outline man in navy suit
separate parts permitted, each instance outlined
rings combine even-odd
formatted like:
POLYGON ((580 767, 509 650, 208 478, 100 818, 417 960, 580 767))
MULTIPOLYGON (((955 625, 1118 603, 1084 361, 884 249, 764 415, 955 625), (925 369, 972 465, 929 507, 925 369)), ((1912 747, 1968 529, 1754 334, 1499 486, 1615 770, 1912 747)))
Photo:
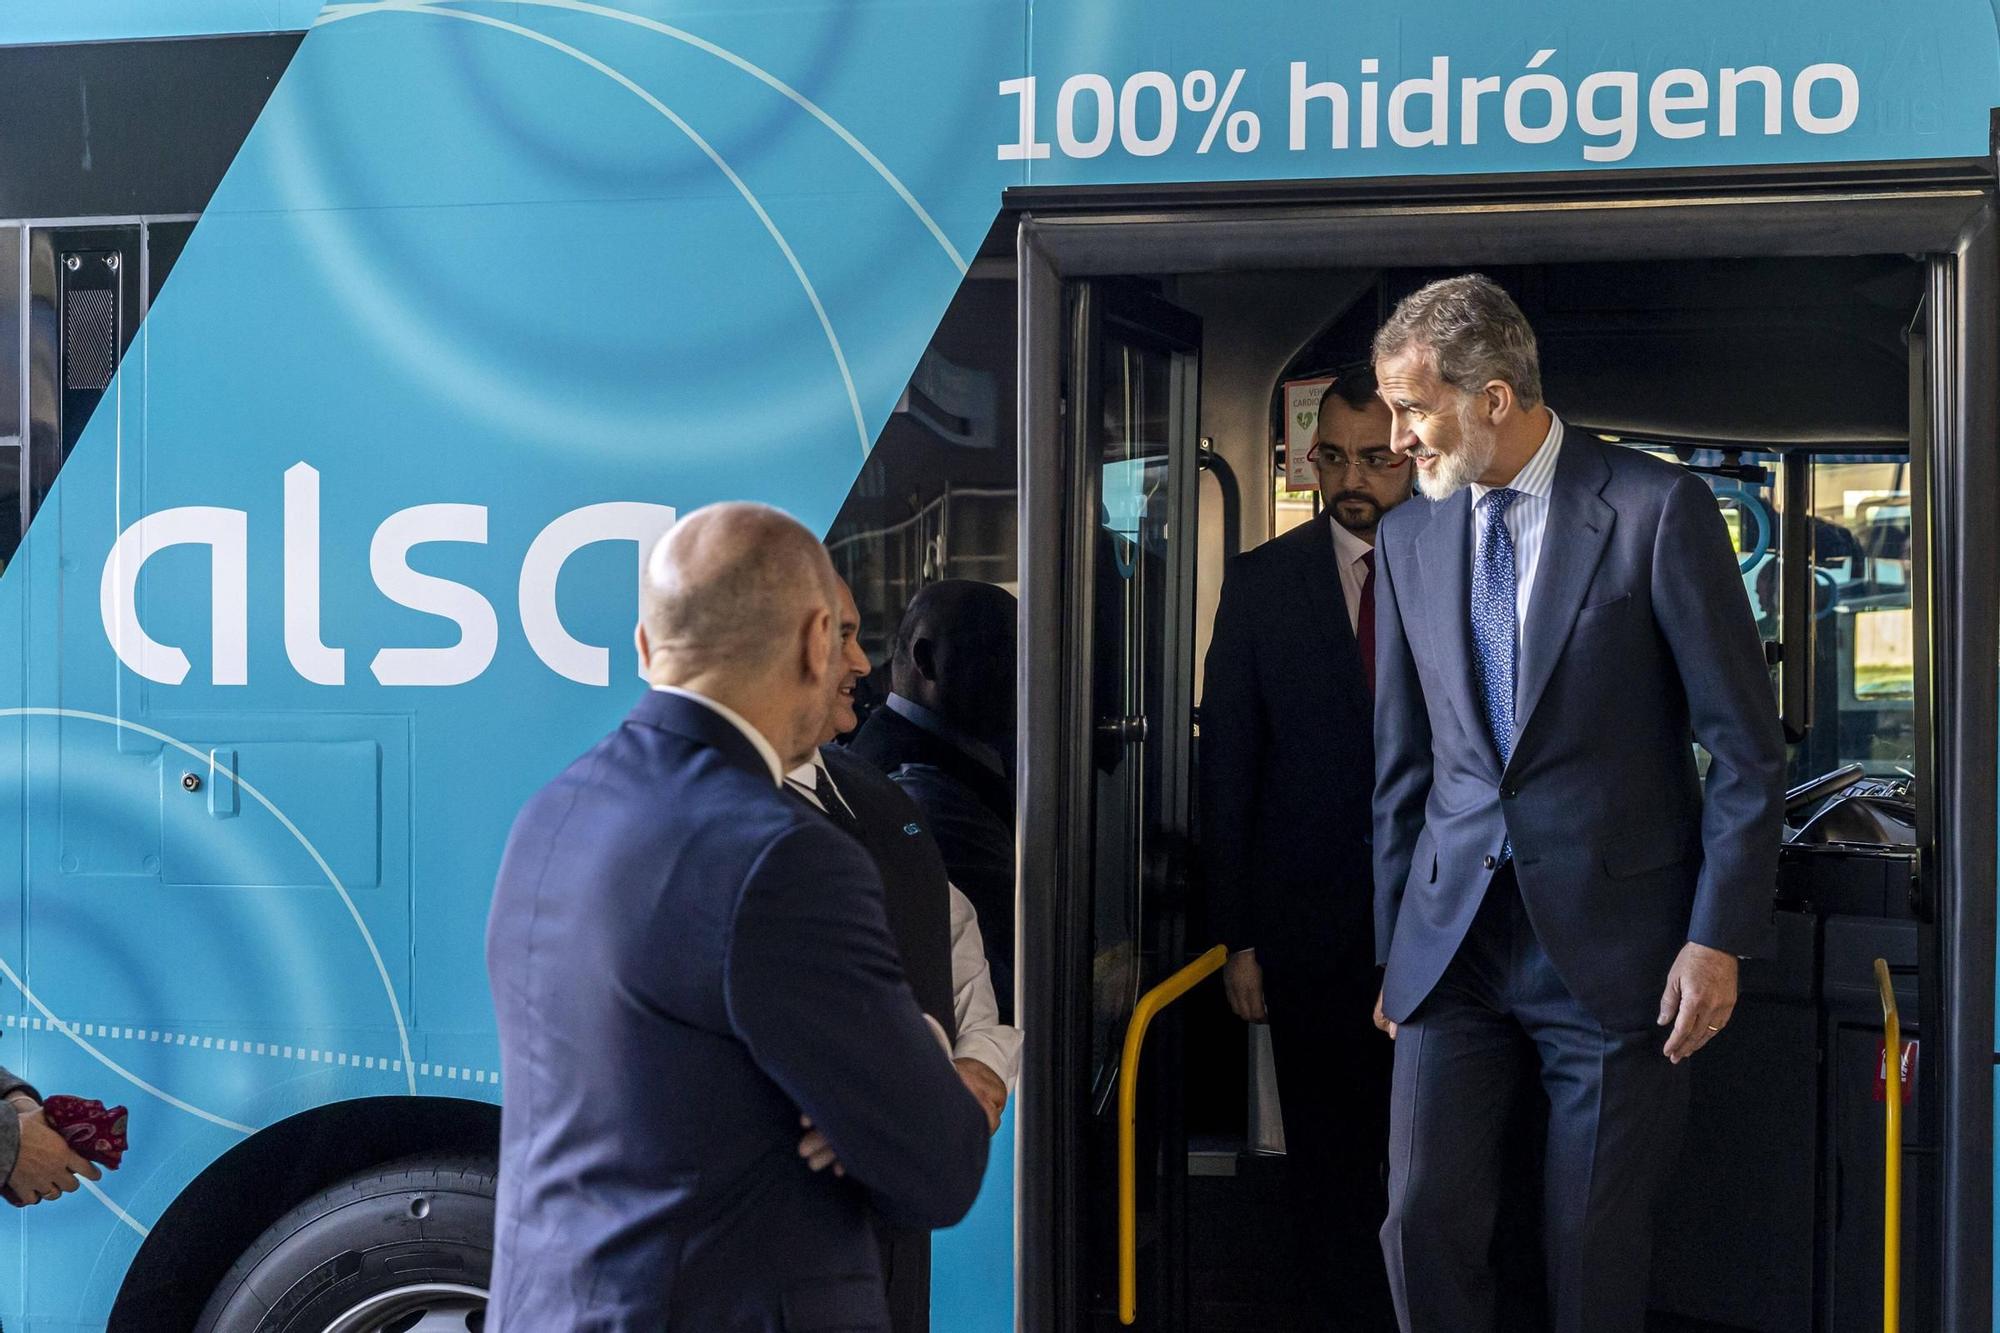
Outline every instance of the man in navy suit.
MULTIPOLYGON (((1000 1022, 975 910, 949 879, 943 855, 927 828, 928 818, 902 788, 875 765, 830 742, 858 728, 854 691, 872 668, 860 640, 861 614, 846 582, 836 579, 842 676, 814 758, 785 775, 792 794, 829 818, 867 850, 882 878, 887 919, 905 975, 922 1009, 947 1032, 959 1075, 987 1113, 989 1130, 997 1132, 1018 1067, 1020 1032, 1000 1022)), ((927 1229, 882 1227, 881 1231, 889 1313, 894 1333, 924 1333, 930 1328, 931 1248, 927 1229)), ((819 1168, 833 1164, 833 1153, 815 1130, 809 1159, 819 1168)))
POLYGON ((1738 960, 1766 944, 1780 835, 1784 750, 1763 657, 1724 523, 1704 482, 1672 464, 1565 430, 1542 401, 1534 334, 1514 302, 1491 280, 1472 275, 1432 284, 1405 299, 1377 336, 1374 364, 1394 421, 1393 448, 1414 460, 1427 504, 1407 504, 1384 520, 1378 547, 1375 859, 1377 960, 1387 964, 1377 1021, 1396 1036, 1389 1214, 1381 1235, 1400 1318, 1409 1333, 1477 1333, 1497 1327, 1489 1261, 1508 1111, 1536 1079, 1549 1102, 1542 1206, 1551 1323, 1566 1333, 1638 1333, 1644 1324, 1655 1188, 1677 1150, 1687 1098, 1683 1062, 1726 1029, 1737 996, 1738 960), (1710 755, 1705 784, 1697 775, 1696 743, 1710 755))
POLYGON ((1013 757, 1015 741, 1015 669, 1018 602, 1005 588, 970 580, 945 580, 922 587, 907 607, 896 634, 891 667, 893 690, 849 743, 852 753, 881 767, 925 812, 954 882, 977 912, 1002 1024, 1013 1022, 1016 876, 1013 757))
POLYGON ((1372 1330, 1393 1324, 1375 1232, 1383 1220, 1392 1046, 1366 1017, 1378 983, 1373 950, 1373 873, 1369 845, 1373 782, 1374 538, 1384 514, 1410 498, 1413 467, 1389 448, 1390 414, 1377 395, 1373 371, 1365 364, 1344 370, 1322 396, 1311 457, 1324 503, 1324 515, 1229 561, 1203 675, 1199 777, 1205 893, 1215 933, 1231 949, 1223 980, 1231 1009, 1247 1022, 1269 1024, 1285 1130, 1286 1170, 1301 1300, 1345 1329, 1372 1330))
POLYGON ((505 1095, 490 1329, 497 1333, 685 1330, 690 1333, 890 1328, 871 1211, 896 1225, 930 1229, 956 1222, 973 1203, 986 1162, 988 1119, 953 1067, 941 1030, 922 1013, 900 968, 875 867, 855 841, 783 789, 784 772, 808 761, 841 681, 834 573, 820 543, 794 520, 763 506, 729 504, 688 514, 647 558, 638 649, 653 688, 619 727, 527 803, 513 828, 497 882, 486 951, 500 1030, 505 1095), (806 1130, 839 1160, 839 1170, 814 1171, 806 1130))

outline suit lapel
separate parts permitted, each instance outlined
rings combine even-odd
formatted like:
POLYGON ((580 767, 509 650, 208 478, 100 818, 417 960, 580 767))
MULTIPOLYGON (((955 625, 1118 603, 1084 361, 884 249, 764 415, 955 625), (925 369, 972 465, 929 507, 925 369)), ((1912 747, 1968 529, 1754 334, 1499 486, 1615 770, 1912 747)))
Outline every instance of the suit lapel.
POLYGON ((1465 490, 1436 505, 1415 546, 1428 625, 1442 662, 1447 664, 1444 688, 1468 733, 1472 736, 1495 773, 1499 772, 1499 762, 1478 696, 1475 681, 1475 651, 1471 635, 1469 596, 1471 547, 1470 490, 1465 490))
POLYGON ((1567 434, 1557 462, 1543 542, 1520 651, 1520 676, 1517 688, 1516 741, 1524 734, 1563 650, 1608 542, 1616 513, 1600 494, 1611 473, 1600 444, 1576 432, 1567 434))

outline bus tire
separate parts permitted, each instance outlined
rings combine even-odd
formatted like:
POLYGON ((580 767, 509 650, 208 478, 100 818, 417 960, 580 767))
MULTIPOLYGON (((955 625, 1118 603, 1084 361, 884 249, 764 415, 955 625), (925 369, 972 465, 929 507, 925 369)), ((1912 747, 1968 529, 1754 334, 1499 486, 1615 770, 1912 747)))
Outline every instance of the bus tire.
POLYGON ((371 1333, 413 1327, 478 1331, 482 1322, 491 1263, 496 1167, 490 1159, 426 1154, 368 1169, 312 1196, 264 1231, 225 1276, 205 1305, 195 1333, 371 1333))

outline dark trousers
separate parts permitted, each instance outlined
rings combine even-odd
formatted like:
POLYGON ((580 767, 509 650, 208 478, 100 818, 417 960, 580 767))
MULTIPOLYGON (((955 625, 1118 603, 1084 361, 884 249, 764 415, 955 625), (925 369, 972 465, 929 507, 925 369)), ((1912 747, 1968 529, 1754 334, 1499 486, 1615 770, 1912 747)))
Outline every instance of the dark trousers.
POLYGON ((1286 967, 1281 963, 1264 968, 1265 995, 1285 1132, 1287 1186, 1299 1250, 1299 1297, 1323 1320, 1312 1327, 1359 1333, 1393 1329, 1394 1319, 1377 1235, 1386 1211, 1385 1171, 1393 1045, 1372 1023, 1376 972, 1366 959, 1350 966, 1286 967))
MULTIPOLYGON (((1654 1201, 1663 1172, 1676 1156, 1686 1114, 1686 1072, 1663 1057, 1664 1029, 1606 1031, 1569 995, 1536 938, 1510 871, 1502 869, 1440 985, 1399 1031, 1392 1102, 1388 1217, 1380 1236, 1404 1333, 1483 1333, 1504 1328, 1491 1254, 1507 1166, 1507 1131, 1538 1082, 1547 1102, 1541 1209, 1549 1326, 1562 1333, 1640 1333, 1645 1323, 1654 1201)), ((1636 980, 1664 987, 1665 977, 1636 980)))
POLYGON ((892 1227, 878 1218, 876 1222, 876 1233, 881 1252, 892 1333, 928 1333, 930 1326, 931 1238, 929 1232, 892 1227))

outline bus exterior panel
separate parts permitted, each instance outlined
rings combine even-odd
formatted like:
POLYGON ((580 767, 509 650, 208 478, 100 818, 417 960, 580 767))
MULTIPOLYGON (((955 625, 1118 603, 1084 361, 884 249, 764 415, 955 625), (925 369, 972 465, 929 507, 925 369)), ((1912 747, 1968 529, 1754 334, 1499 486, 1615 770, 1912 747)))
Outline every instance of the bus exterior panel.
MULTIPOLYGON (((2000 36, 1989 4, 1690 4, 1665 12, 1452 1, 1409 11, 1311 5, 906 4, 676 5, 558 0, 163 6, 30 2, 0 19, 0 43, 60 43, 288 29, 303 35, 0 580, 0 769, 14 813, 0 827, 19 890, 0 930, 0 1059, 46 1088, 86 1090, 130 1104, 134 1154, 86 1198, 12 1218, 20 1264, 0 1288, 0 1317, 33 1330, 144 1326, 128 1276, 136 1260, 171 1267, 190 1183, 254 1196, 241 1151, 277 1125, 304 1155, 325 1134, 421 1122, 423 1101, 490 1108, 503 1096, 481 946, 490 885, 508 824, 524 798, 621 716, 639 685, 629 644, 638 553, 680 514, 717 499, 758 498, 829 528, 997 218, 1004 191, 1192 184, 1597 173, 1985 158, 2000 85, 2000 36)), ((1013 1325, 1008 1153, 967 1233, 940 1241, 939 1280, 967 1333, 1013 1325)), ((34 343, 30 281, 7 314, 34 343)))

